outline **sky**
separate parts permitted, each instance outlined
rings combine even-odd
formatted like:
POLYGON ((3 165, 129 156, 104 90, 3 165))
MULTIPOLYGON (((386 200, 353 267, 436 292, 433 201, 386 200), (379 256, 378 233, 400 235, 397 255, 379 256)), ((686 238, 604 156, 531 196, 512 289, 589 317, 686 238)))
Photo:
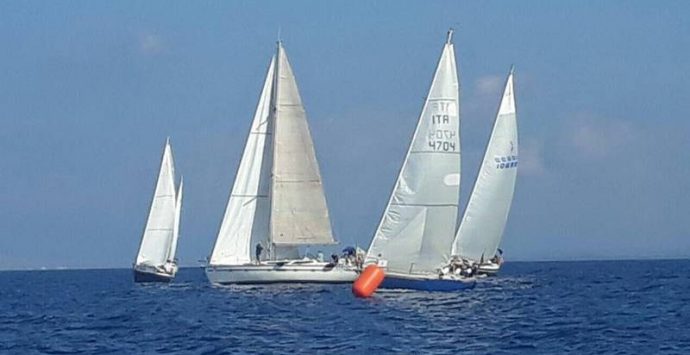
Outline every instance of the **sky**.
POLYGON ((185 193, 178 256, 183 265, 192 265, 209 254, 217 233, 267 67, 279 32, 294 70, 311 127, 336 236, 345 245, 368 246, 390 194, 416 122, 449 26, 456 29, 454 40, 461 84, 462 179, 461 208, 466 204, 491 127, 508 70, 515 64, 521 163, 519 168, 515 197, 502 244, 507 260, 550 260, 690 257, 690 87, 690 2, 678 1, 478 1, 360 1, 241 1, 225 2, 133 1, 0 1, 0 269, 72 267, 129 267, 135 256, 150 204, 165 139, 170 135, 178 174, 184 175, 185 193))

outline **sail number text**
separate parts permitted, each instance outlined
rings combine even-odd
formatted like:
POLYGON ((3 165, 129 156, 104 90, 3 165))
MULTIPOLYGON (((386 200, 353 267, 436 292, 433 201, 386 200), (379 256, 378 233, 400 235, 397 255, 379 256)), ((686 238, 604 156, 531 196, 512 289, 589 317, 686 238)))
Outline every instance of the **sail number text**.
POLYGON ((451 123, 451 117, 447 114, 433 114, 431 118, 432 127, 428 134, 428 146, 435 151, 452 152, 456 151, 457 131, 452 129, 436 129, 437 125, 447 125, 451 123))
POLYGON ((451 152, 456 151, 456 147, 455 138, 457 134, 455 131, 438 129, 430 132, 428 136, 428 146, 435 151, 440 151, 451 152))
POLYGON ((432 124, 449 124, 450 122, 450 116, 446 114, 442 114, 444 115, 433 115, 431 116, 432 120, 432 124))
POLYGON ((428 146, 432 151, 449 152, 455 152, 460 147, 456 147, 458 140, 457 128, 451 122, 457 122, 457 107, 455 102, 443 100, 432 103, 431 125, 427 136, 428 146))

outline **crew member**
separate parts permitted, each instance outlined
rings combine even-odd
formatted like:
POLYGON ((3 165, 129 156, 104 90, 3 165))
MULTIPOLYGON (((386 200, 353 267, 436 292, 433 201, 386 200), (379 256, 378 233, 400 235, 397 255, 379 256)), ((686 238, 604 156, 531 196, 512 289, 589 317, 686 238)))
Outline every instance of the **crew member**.
POLYGON ((259 264, 261 259, 261 255, 264 248, 263 247, 260 243, 257 243, 255 249, 255 253, 257 264, 259 264))

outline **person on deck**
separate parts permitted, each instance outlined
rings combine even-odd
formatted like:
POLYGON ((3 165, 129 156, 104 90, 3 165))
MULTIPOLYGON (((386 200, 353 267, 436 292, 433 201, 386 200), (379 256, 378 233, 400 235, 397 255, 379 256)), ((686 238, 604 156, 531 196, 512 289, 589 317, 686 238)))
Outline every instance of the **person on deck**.
POLYGON ((355 266, 360 269, 364 268, 363 267, 364 259, 364 255, 359 253, 355 255, 355 266))
POLYGON ((503 259, 502 254, 503 256, 503 251, 499 248, 498 247, 497 252, 494 257, 495 258, 492 258, 491 262, 495 264, 500 265, 503 263, 503 259))
POLYGON ((470 276, 475 275, 477 274, 479 267, 482 264, 474 263, 471 266, 470 270, 471 270, 470 276))
POLYGON ((459 273, 462 269, 463 267, 463 263, 461 259, 457 256, 453 256, 450 261, 449 266, 449 270, 450 274, 455 274, 459 273))
POLYGON ((262 251, 263 251, 263 246, 259 243, 257 243, 255 248, 255 252, 256 260, 257 264, 260 264, 262 251))

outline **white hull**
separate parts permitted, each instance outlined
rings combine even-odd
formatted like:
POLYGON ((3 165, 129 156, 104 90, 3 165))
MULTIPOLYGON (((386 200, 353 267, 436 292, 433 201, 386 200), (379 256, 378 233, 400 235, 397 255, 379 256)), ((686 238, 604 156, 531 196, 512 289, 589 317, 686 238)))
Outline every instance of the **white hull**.
POLYGON ((479 266, 478 271, 479 274, 493 275, 497 274, 500 269, 500 265, 499 264, 491 263, 484 263, 479 266))
POLYGON ((302 263, 294 261, 284 261, 259 264, 231 265, 213 265, 206 267, 206 276, 212 284, 222 285, 235 284, 292 283, 351 283, 359 276, 357 270, 353 267, 342 265, 335 265, 323 262, 314 262, 302 263))

